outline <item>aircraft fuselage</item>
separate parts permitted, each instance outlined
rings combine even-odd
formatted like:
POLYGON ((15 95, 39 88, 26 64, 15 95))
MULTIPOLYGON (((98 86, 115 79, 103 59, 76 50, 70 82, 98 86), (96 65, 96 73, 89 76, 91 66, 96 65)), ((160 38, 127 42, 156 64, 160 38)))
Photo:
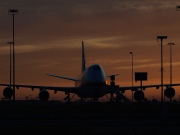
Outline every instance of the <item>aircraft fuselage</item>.
POLYGON ((81 87, 81 89, 79 93, 77 95, 82 98, 98 98, 104 96, 107 92, 107 88, 106 81, 107 77, 105 72, 101 65, 97 65, 99 64, 95 64, 90 66, 82 73, 82 74, 78 76, 79 81, 75 81, 75 86, 77 87, 81 87))

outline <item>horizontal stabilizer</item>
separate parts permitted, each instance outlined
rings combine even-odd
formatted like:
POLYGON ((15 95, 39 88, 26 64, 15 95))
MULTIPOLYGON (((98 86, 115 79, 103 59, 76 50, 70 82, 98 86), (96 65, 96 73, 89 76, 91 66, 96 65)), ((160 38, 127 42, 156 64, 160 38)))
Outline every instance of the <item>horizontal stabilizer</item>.
POLYGON ((50 74, 46 74, 46 75, 58 78, 60 78, 73 81, 78 81, 78 79, 71 77, 63 76, 59 76, 50 74))
POLYGON ((113 75, 109 75, 106 77, 118 76, 120 74, 111 74, 113 75))

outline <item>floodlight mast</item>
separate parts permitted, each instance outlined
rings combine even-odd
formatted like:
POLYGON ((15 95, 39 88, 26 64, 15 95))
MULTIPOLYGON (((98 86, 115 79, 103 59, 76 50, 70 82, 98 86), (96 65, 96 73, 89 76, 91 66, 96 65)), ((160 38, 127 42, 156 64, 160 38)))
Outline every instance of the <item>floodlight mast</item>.
MULTIPOLYGON (((170 84, 172 84, 172 45, 176 45, 173 43, 168 43, 167 45, 171 46, 170 47, 170 84)), ((170 102, 172 102, 172 96, 170 99, 170 102)))
POLYGON ((170 47, 170 84, 172 84, 172 45, 176 45, 173 43, 168 43, 167 45, 171 46, 170 47))
POLYGON ((11 63, 12 65, 12 59, 11 61, 12 57, 12 54, 11 56, 12 49, 11 44, 12 46, 13 42, 8 42, 7 44, 11 45, 10 46, 10 84, 11 86, 11 82, 12 78, 11 79, 12 75, 12 68, 11 63))
POLYGON ((161 43, 161 100, 162 104, 164 101, 164 97, 163 84, 163 47, 162 42, 163 44, 163 39, 167 39, 167 36, 157 36, 157 40, 160 39, 161 43))
POLYGON ((17 15, 19 13, 18 9, 9 9, 8 12, 8 14, 13 16, 13 43, 12 41, 13 45, 13 101, 15 101, 15 56, 14 43, 15 45, 14 38, 14 15, 17 15))

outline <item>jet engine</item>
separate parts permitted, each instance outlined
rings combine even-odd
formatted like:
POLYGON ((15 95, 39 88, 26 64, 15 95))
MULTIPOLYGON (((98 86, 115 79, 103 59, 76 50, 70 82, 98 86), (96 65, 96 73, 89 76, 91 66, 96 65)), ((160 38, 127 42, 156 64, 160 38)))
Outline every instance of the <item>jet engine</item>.
POLYGON ((41 91, 39 94, 39 99, 42 101, 47 101, 49 98, 49 92, 47 91, 41 91))
POLYGON ((171 87, 168 88, 164 90, 164 94, 167 98, 171 98, 175 96, 175 89, 171 87))
POLYGON ((12 97, 13 93, 13 92, 12 88, 8 87, 6 87, 3 91, 3 96, 8 99, 10 99, 12 97))
POLYGON ((139 102, 143 100, 144 98, 144 92, 140 90, 138 90, 134 92, 134 99, 139 102))

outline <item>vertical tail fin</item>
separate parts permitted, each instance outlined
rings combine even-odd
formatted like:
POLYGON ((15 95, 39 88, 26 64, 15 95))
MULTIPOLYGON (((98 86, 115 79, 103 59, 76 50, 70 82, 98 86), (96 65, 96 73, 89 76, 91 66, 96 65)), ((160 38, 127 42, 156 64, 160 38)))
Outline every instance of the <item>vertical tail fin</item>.
POLYGON ((82 71, 83 73, 86 67, 85 60, 84 47, 84 42, 82 40, 82 71))

